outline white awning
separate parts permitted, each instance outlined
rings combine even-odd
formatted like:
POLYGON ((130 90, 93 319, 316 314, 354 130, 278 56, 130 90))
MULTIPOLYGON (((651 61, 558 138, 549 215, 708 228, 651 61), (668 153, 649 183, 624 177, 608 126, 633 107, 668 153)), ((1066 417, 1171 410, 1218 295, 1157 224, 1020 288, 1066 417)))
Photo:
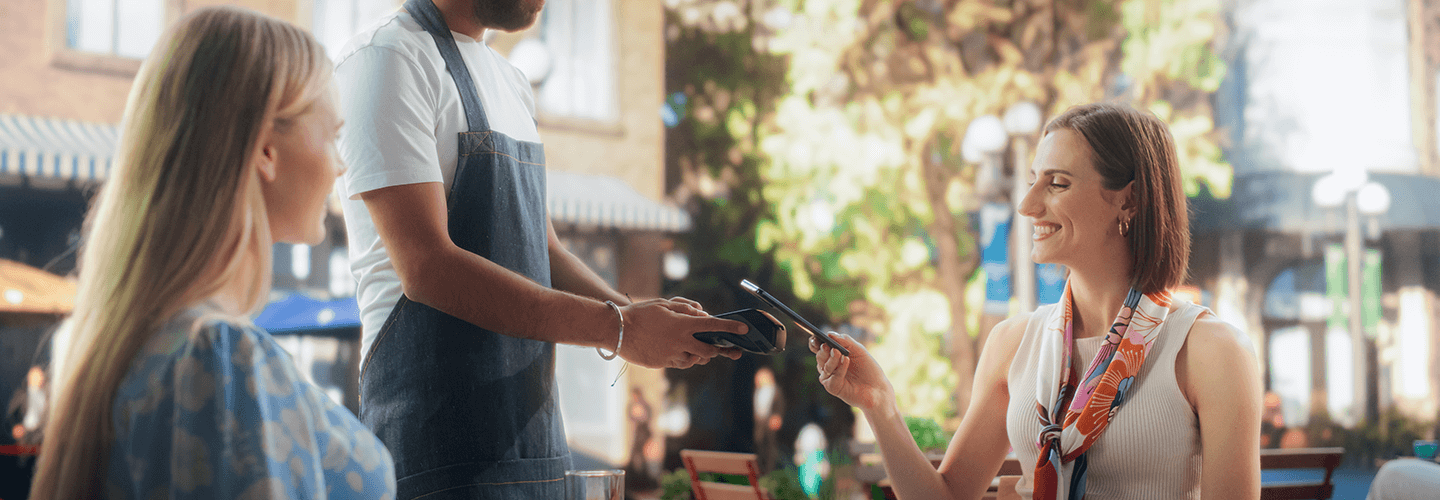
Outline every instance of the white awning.
MULTIPOLYGON (((18 184, 25 180, 39 186, 61 187, 70 182, 102 182, 108 175, 118 138, 118 126, 22 115, 0 114, 0 184, 18 184)), ((675 232, 686 231, 692 226, 689 215, 681 209, 647 198, 618 178, 565 172, 552 169, 548 171, 548 210, 556 222, 625 230, 675 232)))
POLYGON ((8 114, 0 114, 0 184, 16 184, 26 178, 41 182, 69 181, 90 182, 103 180, 108 174, 118 136, 118 126, 110 124, 99 124, 57 119, 8 114))
POLYGON ((691 219, 686 212, 678 208, 649 199, 632 188, 622 180, 614 177, 571 173, 552 169, 548 171, 547 180, 548 192, 548 208, 553 221, 626 230, 644 230, 668 232, 681 232, 691 228, 691 219))

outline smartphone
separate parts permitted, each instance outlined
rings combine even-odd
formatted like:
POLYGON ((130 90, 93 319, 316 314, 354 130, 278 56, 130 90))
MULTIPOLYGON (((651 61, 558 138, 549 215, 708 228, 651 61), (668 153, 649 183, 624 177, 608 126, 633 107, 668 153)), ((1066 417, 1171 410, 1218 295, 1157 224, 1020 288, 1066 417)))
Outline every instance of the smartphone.
POLYGON ((828 336, 824 334, 822 330, 804 318, 780 301, 757 285, 747 279, 742 279, 740 286, 790 318, 800 329, 804 330, 847 357, 850 355, 849 351, 828 336))

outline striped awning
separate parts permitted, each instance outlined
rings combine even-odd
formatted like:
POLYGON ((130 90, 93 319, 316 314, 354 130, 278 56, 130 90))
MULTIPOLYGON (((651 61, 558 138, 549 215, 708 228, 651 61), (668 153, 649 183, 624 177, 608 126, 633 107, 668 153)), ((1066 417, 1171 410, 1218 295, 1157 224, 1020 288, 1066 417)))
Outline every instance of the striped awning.
MULTIPOLYGON (((17 184, 25 180, 41 185, 63 185, 71 181, 86 182, 104 181, 112 164, 118 137, 118 126, 12 114, 0 114, 0 184, 17 184)), ((569 173, 552 169, 548 173, 548 208, 553 219, 557 222, 624 230, 676 232, 688 230, 692 225, 689 215, 678 208, 649 199, 616 177, 569 173)))
POLYGON ((105 179, 111 165, 118 134, 118 126, 111 124, 87 123, 76 121, 8 114, 0 114, 0 183, 15 184, 26 178, 34 180, 93 182, 105 179))
POLYGON ((550 169, 547 175, 548 197, 548 208, 553 221, 589 226, 644 231, 681 232, 691 228, 691 220, 688 213, 678 208, 649 199, 632 188, 622 180, 614 177, 573 173, 550 169))

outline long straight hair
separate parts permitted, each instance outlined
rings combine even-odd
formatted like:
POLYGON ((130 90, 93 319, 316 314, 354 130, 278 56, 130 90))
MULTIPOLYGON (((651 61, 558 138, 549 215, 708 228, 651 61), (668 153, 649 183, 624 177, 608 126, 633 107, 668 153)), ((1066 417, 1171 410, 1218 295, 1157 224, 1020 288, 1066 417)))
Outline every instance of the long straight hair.
POLYGON ((45 429, 33 491, 35 499, 99 497, 115 432, 111 418, 116 390, 139 351, 162 325, 180 311, 225 291, 239 291, 236 315, 255 311, 269 292, 271 236, 255 158, 260 152, 259 137, 282 130, 330 85, 329 61, 313 36, 290 24, 237 7, 213 7, 196 10, 166 32, 142 66, 126 103, 117 162, 85 222, 87 238, 81 252, 76 309, 61 328, 68 340, 55 346, 53 402, 45 429))

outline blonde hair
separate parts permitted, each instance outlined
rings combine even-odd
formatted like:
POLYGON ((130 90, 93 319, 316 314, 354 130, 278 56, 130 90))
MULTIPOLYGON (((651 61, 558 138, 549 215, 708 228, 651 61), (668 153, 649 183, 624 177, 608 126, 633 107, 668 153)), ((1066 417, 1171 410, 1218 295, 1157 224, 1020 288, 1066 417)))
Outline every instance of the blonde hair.
POLYGON ((330 63, 314 37, 289 23, 235 7, 208 7, 190 13, 165 33, 142 65, 126 104, 117 162, 85 222, 88 235, 80 257, 79 289, 74 313, 65 321, 69 345, 55 347, 53 400, 45 430, 32 494, 38 499, 99 497, 115 432, 111 421, 115 394, 136 355, 159 328, 178 312, 224 292, 237 290, 234 314, 250 313, 263 304, 270 285, 271 235, 255 159, 261 150, 260 138, 285 127, 330 87, 330 63))

